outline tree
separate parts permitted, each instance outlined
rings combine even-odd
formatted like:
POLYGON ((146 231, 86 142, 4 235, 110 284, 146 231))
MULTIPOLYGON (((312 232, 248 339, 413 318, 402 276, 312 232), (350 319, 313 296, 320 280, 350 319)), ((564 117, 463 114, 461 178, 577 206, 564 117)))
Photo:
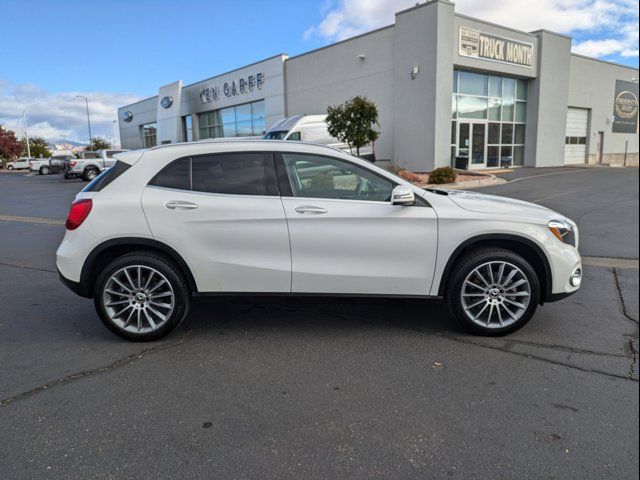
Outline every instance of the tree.
POLYGON ((33 137, 29 139, 29 151, 27 150, 26 145, 25 139, 21 140, 22 147, 22 151, 21 155, 26 157, 29 152, 33 158, 39 158, 42 154, 42 157, 47 158, 51 157, 51 153, 49 149, 48 145, 45 139, 41 137, 33 137))
POLYGON ((366 97, 356 96, 343 104, 335 106, 329 106, 327 110, 327 117, 328 131, 330 135, 349 145, 350 149, 356 147, 356 155, 359 155, 360 148, 374 142, 379 138, 379 132, 375 130, 374 126, 379 126, 378 119, 378 112, 375 103, 367 99, 366 97))
POLYGON ((112 148, 112 146, 108 141, 101 137, 92 137, 91 142, 90 144, 86 146, 86 150, 89 151, 94 151, 104 149, 108 149, 112 148))
POLYGON ((6 166, 6 162, 13 160, 20 155, 22 148, 22 144, 16 137, 14 132, 10 130, 6 130, 0 125, 0 157, 2 160, 4 168, 6 166))

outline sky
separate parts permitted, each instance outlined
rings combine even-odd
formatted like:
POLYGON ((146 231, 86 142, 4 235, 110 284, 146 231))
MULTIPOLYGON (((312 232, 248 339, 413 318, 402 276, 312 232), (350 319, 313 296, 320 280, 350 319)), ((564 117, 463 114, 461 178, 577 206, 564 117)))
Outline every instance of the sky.
MULTIPOLYGON (((26 111, 30 135, 42 136, 52 142, 88 140, 85 105, 79 94, 88 97, 93 134, 111 138, 118 107, 157 94, 158 87, 180 79, 189 84, 282 53, 293 56, 394 22, 394 12, 415 5, 416 0, 24 0, 0 0, 0 124, 23 135, 22 112, 26 111)), ((573 52, 638 67, 638 0, 456 0, 455 12, 527 31, 543 28, 573 36, 573 52)))

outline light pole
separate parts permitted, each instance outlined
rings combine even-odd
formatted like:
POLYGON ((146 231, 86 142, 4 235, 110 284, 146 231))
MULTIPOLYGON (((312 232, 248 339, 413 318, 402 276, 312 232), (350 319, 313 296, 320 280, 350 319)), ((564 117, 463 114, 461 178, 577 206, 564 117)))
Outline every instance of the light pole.
POLYGON ((25 134, 25 140, 27 148, 27 158, 31 158, 30 149, 30 145, 27 128, 26 112, 27 111, 23 110, 23 115, 25 134))
POLYGON ((117 148, 118 148, 117 126, 117 122, 115 119, 113 122, 114 146, 112 147, 117 148))
POLYGON ((88 127, 89 137, 89 147, 91 144, 92 140, 91 129, 89 111, 88 99, 86 96, 78 95, 75 97, 84 99, 86 104, 86 110, 88 127))

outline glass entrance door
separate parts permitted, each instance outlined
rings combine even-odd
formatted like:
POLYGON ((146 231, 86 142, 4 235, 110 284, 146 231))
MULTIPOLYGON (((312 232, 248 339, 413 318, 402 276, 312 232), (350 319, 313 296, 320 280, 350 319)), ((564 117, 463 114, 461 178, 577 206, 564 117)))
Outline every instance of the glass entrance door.
POLYGON ((486 123, 480 122, 466 122, 462 121, 458 123, 458 140, 457 145, 458 151, 456 155, 469 158, 469 169, 478 169, 486 167, 486 138, 487 132, 486 123))

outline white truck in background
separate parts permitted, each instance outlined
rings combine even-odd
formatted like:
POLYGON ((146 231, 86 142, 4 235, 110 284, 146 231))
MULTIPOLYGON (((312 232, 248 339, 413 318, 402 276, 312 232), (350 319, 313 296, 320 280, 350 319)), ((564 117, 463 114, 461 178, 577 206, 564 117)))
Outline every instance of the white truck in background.
MULTIPOLYGON (((328 131, 326 120, 327 115, 295 115, 279 121, 270 128, 262 138, 272 140, 280 140, 301 141, 325 145, 333 147, 355 155, 355 149, 350 149, 348 144, 341 142, 336 138, 331 136, 328 131)), ((368 145, 360 149, 360 157, 371 161, 375 161, 373 147, 368 145)))
POLYGON ((76 159, 74 155, 69 154, 55 155, 48 158, 41 158, 31 159, 29 163, 29 170, 32 172, 37 172, 41 175, 57 174, 64 170, 65 162, 70 159, 76 159))
MULTIPOLYGON (((106 149, 95 151, 95 158, 86 158, 93 155, 84 155, 85 158, 78 158, 74 160, 70 160, 65 163, 65 169, 64 171, 66 179, 80 177, 86 181, 91 181, 107 168, 111 167, 116 162, 115 155, 130 150, 124 149, 106 149)), ((94 152, 85 152, 91 154, 94 152)))

